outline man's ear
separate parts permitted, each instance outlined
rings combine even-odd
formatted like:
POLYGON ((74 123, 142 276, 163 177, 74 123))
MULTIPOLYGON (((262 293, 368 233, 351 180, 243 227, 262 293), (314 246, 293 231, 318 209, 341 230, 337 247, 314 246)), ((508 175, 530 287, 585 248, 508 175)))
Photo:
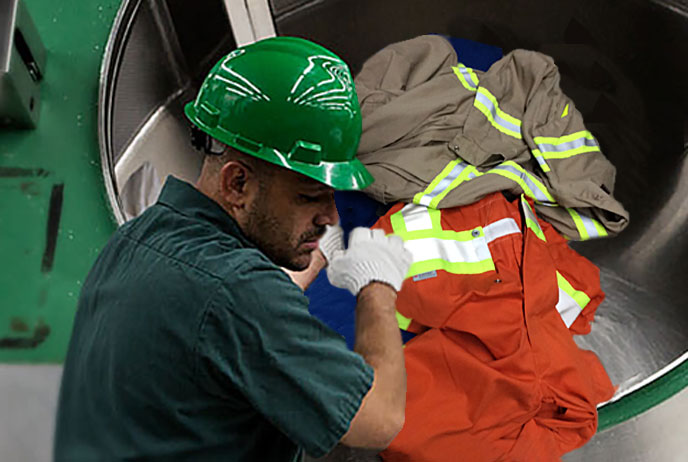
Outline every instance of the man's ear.
POLYGON ((235 208, 242 209, 248 202, 253 190, 252 186, 255 181, 253 173, 248 166, 243 163, 234 160, 226 163, 222 168, 220 174, 220 193, 224 201, 229 205, 235 208))

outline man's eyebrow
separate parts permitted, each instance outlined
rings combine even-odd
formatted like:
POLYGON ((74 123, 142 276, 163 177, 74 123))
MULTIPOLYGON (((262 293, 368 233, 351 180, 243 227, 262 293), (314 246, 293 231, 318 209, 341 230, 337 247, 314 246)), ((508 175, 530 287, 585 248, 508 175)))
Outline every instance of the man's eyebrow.
POLYGON ((299 178, 300 185, 309 189, 317 190, 319 192, 328 192, 334 189, 329 186, 307 177, 304 178, 299 178))
POLYGON ((326 186, 316 180, 304 175, 299 175, 297 179, 300 183, 305 184, 310 184, 318 186, 321 185, 326 186))
POLYGON ((317 189, 309 188, 305 188, 300 191, 301 194, 304 194, 316 196, 328 196, 331 194, 333 194, 333 190, 324 188, 315 188, 317 189))

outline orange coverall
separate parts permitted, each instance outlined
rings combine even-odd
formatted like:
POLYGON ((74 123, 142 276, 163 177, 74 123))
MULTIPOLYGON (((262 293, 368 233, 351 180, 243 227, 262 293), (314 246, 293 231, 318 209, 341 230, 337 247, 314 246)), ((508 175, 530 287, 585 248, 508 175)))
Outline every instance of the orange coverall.
MULTIPOLYGON (((597 425, 597 404, 612 397, 614 388, 597 356, 581 349, 573 342, 572 334, 588 334, 595 310, 604 297, 599 284, 599 270, 589 261, 572 250, 561 236, 546 222, 537 220, 546 241, 526 225, 524 206, 518 199, 510 203, 501 193, 495 193, 474 204, 441 211, 442 230, 471 230, 507 218, 512 218, 521 230, 492 240, 488 246, 495 270, 476 274, 453 274, 439 269, 434 276, 417 280, 407 279, 398 296, 397 309, 404 316, 413 320, 407 329, 421 334, 406 343, 407 400, 405 425, 394 441, 382 454, 384 461, 443 462, 459 461, 482 462, 508 461, 543 462, 560 460, 561 455, 581 446, 594 435, 597 425), (568 329, 555 307, 559 298, 556 271, 590 297, 590 302, 568 329)), ((397 204, 374 225, 390 233, 394 232, 389 218, 405 205, 397 204)))

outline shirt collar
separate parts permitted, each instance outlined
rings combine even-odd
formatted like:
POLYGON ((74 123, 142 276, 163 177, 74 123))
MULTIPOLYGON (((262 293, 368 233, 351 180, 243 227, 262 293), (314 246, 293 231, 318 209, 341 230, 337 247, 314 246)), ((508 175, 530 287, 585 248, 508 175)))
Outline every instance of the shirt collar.
POLYGON ((190 184, 172 176, 168 176, 163 188, 158 199, 158 203, 163 204, 186 216, 208 222, 217 227, 224 232, 238 238, 243 245, 249 247, 255 247, 243 233, 237 223, 219 204, 190 184))

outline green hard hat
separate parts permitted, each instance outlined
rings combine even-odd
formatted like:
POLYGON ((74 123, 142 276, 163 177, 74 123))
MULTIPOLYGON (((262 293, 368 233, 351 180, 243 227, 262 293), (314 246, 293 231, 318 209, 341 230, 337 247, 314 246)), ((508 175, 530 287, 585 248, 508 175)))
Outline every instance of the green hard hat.
POLYGON ((361 120, 360 109, 349 68, 337 55, 310 41, 293 37, 276 37, 263 40, 234 50, 216 64, 206 78, 195 100, 185 105, 185 113, 189 120, 201 130, 215 139, 246 153, 310 177, 339 190, 356 190, 364 188, 373 182, 373 178, 360 161, 355 157, 361 133, 361 120))

